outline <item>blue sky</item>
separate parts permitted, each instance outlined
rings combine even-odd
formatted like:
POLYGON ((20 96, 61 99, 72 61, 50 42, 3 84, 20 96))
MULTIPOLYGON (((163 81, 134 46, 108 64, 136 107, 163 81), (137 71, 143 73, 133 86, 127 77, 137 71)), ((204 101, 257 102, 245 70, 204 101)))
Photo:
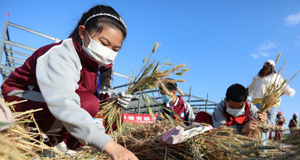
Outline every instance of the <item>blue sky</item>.
MULTIPOLYGON (((190 70, 183 78, 187 79, 185 83, 180 83, 179 87, 185 92, 189 92, 189 87, 192 87, 192 94, 205 98, 208 92, 210 100, 218 102, 225 96, 226 89, 233 83, 239 83, 245 86, 249 85, 252 79, 262 67, 264 62, 269 59, 275 60, 279 51, 283 53, 276 67, 277 72, 285 57, 287 60, 287 68, 283 78, 291 78, 300 68, 299 62, 300 56, 300 2, 295 0, 287 1, 268 0, 264 1, 241 1, 237 0, 223 1, 201 1, 197 0, 185 1, 172 0, 168 1, 137 1, 129 0, 119 1, 115 0, 105 1, 80 0, 64 1, 53 0, 49 1, 21 1, 11 0, 7 1, 1 0, 0 5, 0 27, 7 20, 14 23, 60 39, 65 39, 72 31, 83 13, 96 4, 104 4, 112 6, 123 18, 128 28, 128 35, 116 60, 114 70, 119 73, 128 75, 132 66, 136 72, 141 65, 142 59, 149 54, 155 42, 159 41, 162 45, 158 49, 153 58, 158 61, 164 61, 170 58, 172 63, 177 64, 185 63, 190 70), (10 17, 5 14, 8 10, 10 17)), ((296 95, 291 98, 284 96, 280 107, 288 121, 294 112, 300 113, 300 74, 293 81, 290 86, 296 90, 296 95)), ((23 42, 27 45, 37 48, 52 42, 16 31, 12 28, 10 32, 12 41, 23 42)), ((116 77, 113 86, 126 83, 125 79, 116 77)))

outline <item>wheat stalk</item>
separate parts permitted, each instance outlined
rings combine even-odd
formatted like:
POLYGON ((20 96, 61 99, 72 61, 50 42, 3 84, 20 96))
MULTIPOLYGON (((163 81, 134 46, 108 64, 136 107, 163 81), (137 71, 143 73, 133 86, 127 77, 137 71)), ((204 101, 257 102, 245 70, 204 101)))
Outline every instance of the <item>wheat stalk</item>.
MULTIPOLYGON (((178 65, 172 68, 159 71, 162 66, 171 66, 171 64, 166 62, 170 61, 168 60, 162 63, 152 60, 152 54, 156 51, 159 44, 156 42, 150 54, 147 59, 145 57, 143 60, 143 64, 141 68, 136 77, 135 77, 128 83, 127 88, 125 94, 131 94, 140 93, 143 100, 148 103, 150 102, 149 97, 142 91, 149 89, 155 89, 159 86, 164 86, 162 82, 163 79, 173 74, 176 75, 183 75, 183 72, 188 71, 187 67, 181 72, 176 72, 180 69, 186 65, 184 64, 178 65)), ((117 124, 118 131, 122 134, 121 125, 121 121, 122 117, 121 113, 123 108, 117 104, 117 99, 110 102, 102 103, 100 107, 101 108, 99 114, 104 115, 104 119, 106 119, 107 125, 106 129, 113 133, 113 127, 112 129, 113 124, 117 124)), ((147 106, 149 113, 153 115, 151 108, 147 106)), ((170 94, 165 87, 163 87, 165 92, 170 94)))

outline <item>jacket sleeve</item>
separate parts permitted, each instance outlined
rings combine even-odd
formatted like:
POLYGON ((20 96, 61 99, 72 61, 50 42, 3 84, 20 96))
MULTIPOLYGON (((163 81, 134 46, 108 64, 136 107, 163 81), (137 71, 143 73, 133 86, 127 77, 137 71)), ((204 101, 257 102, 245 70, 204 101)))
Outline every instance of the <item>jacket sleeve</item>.
POLYGON ((224 101, 220 102, 217 106, 217 107, 213 113, 212 115, 213 127, 216 128, 221 127, 219 126, 225 125, 225 124, 227 121, 227 119, 223 113, 224 107, 226 107, 222 105, 222 102, 224 101))
POLYGON ((81 63, 77 53, 72 45, 65 43, 66 39, 61 45, 53 47, 38 59, 37 62, 36 71, 37 81, 41 92, 50 111, 56 119, 60 120, 71 135, 75 137, 84 144, 89 145, 94 147, 100 151, 103 151, 104 147, 113 139, 106 134, 103 126, 98 124, 94 123, 93 119, 87 111, 81 108, 80 99, 79 95, 77 95, 75 91, 78 87, 77 83, 80 79, 81 63))
POLYGON ((184 103, 185 107, 185 114, 188 115, 188 121, 191 122, 195 120, 195 116, 193 110, 191 106, 188 102, 186 102, 184 103))
MULTIPOLYGON (((293 97, 295 93, 295 90, 290 87, 288 87, 290 86, 286 84, 284 88, 284 90, 285 94, 289 96, 289 97, 293 97)), ((282 77, 280 75, 279 80, 279 84, 282 84, 284 81, 282 77)))
POLYGON ((258 118, 258 113, 259 111, 257 107, 251 103, 249 103, 250 105, 250 111, 251 113, 250 118, 254 118, 252 119, 258 118))

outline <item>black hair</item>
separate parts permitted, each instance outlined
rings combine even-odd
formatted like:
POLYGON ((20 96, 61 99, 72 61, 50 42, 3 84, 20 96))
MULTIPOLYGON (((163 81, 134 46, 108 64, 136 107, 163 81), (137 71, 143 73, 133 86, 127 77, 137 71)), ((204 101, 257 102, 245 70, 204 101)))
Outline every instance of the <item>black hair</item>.
MULTIPOLYGON (((97 5, 93 7, 88 11, 82 14, 82 16, 75 28, 72 32, 69 37, 72 37, 82 43, 81 38, 80 40, 79 32, 78 28, 80 25, 84 25, 89 34, 91 30, 97 30, 96 34, 100 33, 105 27, 111 27, 117 29, 121 31, 123 35, 123 40, 126 38, 127 34, 127 30, 125 24, 122 23, 120 15, 115 11, 112 7, 103 5, 97 5), (93 15, 98 14, 100 13, 104 13, 117 17, 119 20, 109 16, 96 16, 87 21, 86 20, 93 15), (85 25, 84 24, 86 22, 86 24, 85 25)), ((101 76, 100 81, 101 89, 103 89, 103 87, 110 88, 111 88, 112 75, 113 71, 112 72, 112 67, 106 69, 101 71, 101 76)))
POLYGON ((260 77, 264 77, 270 75, 274 73, 276 73, 275 69, 273 65, 269 65, 271 64, 268 62, 264 63, 268 65, 265 66, 265 64, 262 69, 259 71, 258 76, 260 77), (271 69, 265 76, 265 70, 268 68, 266 67, 271 67, 271 69))
POLYGON ((276 116, 278 118, 280 118, 280 116, 283 116, 278 113, 276 116))
POLYGON ((297 116, 293 116, 293 119, 296 120, 297 120, 297 116))
MULTIPOLYGON (((175 90, 176 92, 177 90, 177 84, 176 80, 175 80, 171 78, 165 78, 163 83, 168 91, 171 92, 175 90)), ((163 90, 161 86, 158 87, 160 88, 158 89, 163 90)))
POLYGON ((103 5, 97 5, 93 7, 88 11, 82 14, 82 16, 75 28, 72 32, 69 37, 79 38, 78 39, 81 44, 80 36, 79 35, 78 28, 81 24, 85 26, 85 29, 89 32, 92 30, 97 30, 97 34, 101 32, 104 28, 108 26, 119 30, 122 32, 123 36, 124 40, 125 39, 127 35, 127 31, 124 25, 121 21, 116 19, 109 16, 94 16, 96 17, 90 19, 85 25, 83 24, 85 23, 87 19, 96 14, 103 13, 109 14, 118 18, 119 19, 121 19, 120 15, 115 11, 112 7, 103 5))
POLYGON ((226 94, 226 101, 231 101, 229 100, 236 102, 240 102, 244 101, 245 102, 247 98, 248 94, 248 93, 247 89, 243 86, 237 83, 232 85, 227 89, 226 94))

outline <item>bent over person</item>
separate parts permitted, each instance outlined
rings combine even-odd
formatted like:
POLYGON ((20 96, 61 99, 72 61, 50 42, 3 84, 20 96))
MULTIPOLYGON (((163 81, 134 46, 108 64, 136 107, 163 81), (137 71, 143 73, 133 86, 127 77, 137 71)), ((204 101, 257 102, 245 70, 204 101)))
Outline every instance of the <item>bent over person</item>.
POLYGON ((247 102, 248 91, 245 87, 239 84, 232 84, 227 90, 226 94, 226 98, 218 104, 216 110, 213 112, 212 117, 213 127, 217 128, 224 125, 237 129, 238 132, 242 134, 247 134, 251 131, 257 129, 258 125, 258 123, 253 120, 257 118, 264 123, 267 119, 267 114, 265 113, 259 113, 259 110, 252 104, 247 102))
MULTIPOLYGON (((122 159, 127 160, 131 159, 133 160, 137 159, 133 153, 117 143, 109 136, 105 132, 104 126, 95 123, 93 117, 98 113, 100 104, 98 98, 100 94, 97 89, 110 88, 110 84, 112 72, 111 68, 118 53, 127 34, 127 29, 125 23, 117 12, 111 6, 97 5, 83 14, 77 25, 71 34, 70 37, 57 43, 50 44, 40 48, 33 53, 25 62, 21 67, 17 68, 8 78, 1 87, 3 95, 6 101, 12 101, 25 99, 28 101, 16 105, 14 110, 19 111, 42 108, 43 110, 35 113, 34 115, 38 125, 44 133, 54 132, 56 137, 49 136, 50 140, 48 145, 52 146, 64 141, 69 149, 76 150, 82 144, 91 146, 95 148, 100 152, 105 151, 113 160, 122 159), (101 82, 101 86, 97 86, 97 77, 100 77, 101 82)), ((121 103, 124 108, 129 104, 120 97, 121 103)), ((122 97, 127 99, 126 94, 122 97)))

